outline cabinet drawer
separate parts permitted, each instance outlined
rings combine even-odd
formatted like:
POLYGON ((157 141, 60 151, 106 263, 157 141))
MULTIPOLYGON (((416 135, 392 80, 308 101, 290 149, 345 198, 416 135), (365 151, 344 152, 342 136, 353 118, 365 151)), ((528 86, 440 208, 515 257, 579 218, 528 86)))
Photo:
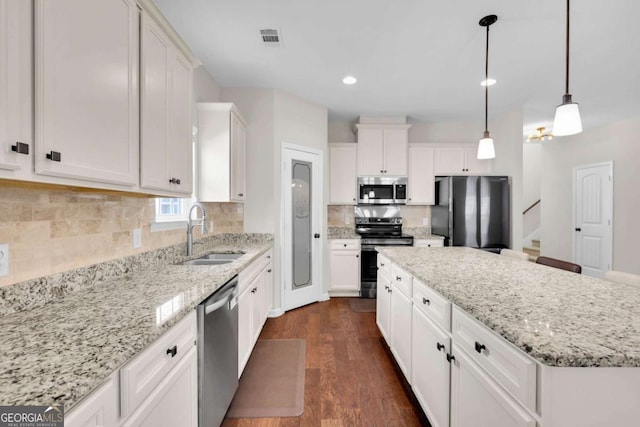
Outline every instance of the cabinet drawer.
POLYGON ((417 247, 443 247, 444 243, 444 240, 440 239, 420 239, 414 241, 414 246, 417 247))
POLYGON ((170 371, 194 345, 197 335, 196 314, 194 310, 160 337, 145 350, 120 370, 121 392, 121 416, 124 418, 134 411, 158 385, 170 371), (170 354, 175 347, 175 357, 170 354))
POLYGON ((419 308, 423 312, 434 322, 446 331, 451 333, 451 303, 446 299, 438 294, 419 280, 414 279, 413 284, 413 296, 414 306, 419 308))
POLYGON ((331 250, 360 250, 360 241, 353 239, 331 239, 330 246, 331 250))
POLYGON ((472 318, 457 307, 453 306, 452 315, 452 333, 455 343, 465 350, 468 355, 491 375, 495 381, 503 387, 524 406, 535 412, 536 408, 536 364, 532 359, 525 355, 521 351, 476 320, 472 318))
POLYGON ((272 248, 265 253, 261 255, 239 273, 239 280, 238 291, 239 293, 243 292, 246 288, 253 280, 268 264, 272 262, 272 248))
POLYGON ((395 287, 405 294, 408 298, 412 298, 412 287, 413 277, 408 273, 394 264, 393 263, 391 273, 391 278, 393 283, 395 287))
POLYGON ((391 270, 391 262, 385 257, 379 253, 377 255, 377 262, 376 260, 378 271, 382 272, 382 273, 386 278, 391 279, 392 275, 391 270))

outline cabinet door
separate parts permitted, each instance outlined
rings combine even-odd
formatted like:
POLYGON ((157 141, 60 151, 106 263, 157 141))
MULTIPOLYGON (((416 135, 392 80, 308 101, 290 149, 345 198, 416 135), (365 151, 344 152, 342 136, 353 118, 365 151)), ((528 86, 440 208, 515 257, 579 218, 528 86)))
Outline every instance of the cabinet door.
POLYGON ((434 149, 420 144, 409 144, 409 151, 408 188, 408 204, 433 205, 435 202, 435 185, 434 162, 434 149))
POLYGON ((36 133, 35 170, 39 174, 134 186, 138 180, 138 62, 139 29, 138 22, 138 9, 135 0, 96 0, 92 1, 72 0, 37 0, 35 4, 35 129, 36 133))
POLYGON ((251 286, 249 286, 241 293, 238 299, 238 354, 239 358, 238 363, 238 375, 240 377, 251 353, 252 347, 253 328, 252 317, 253 309, 252 304, 253 300, 251 290, 251 286))
POLYGON ((508 395, 477 365, 454 343, 453 353, 456 359, 452 361, 451 404, 451 427, 535 427, 536 421, 508 395))
POLYGON ((249 286, 252 300, 251 305, 252 312, 251 316, 252 326, 252 334, 251 347, 252 349, 260 334, 263 323, 263 318, 262 314, 263 308, 261 302, 264 292, 264 287, 261 282, 261 277, 260 273, 252 282, 249 286))
POLYGON ((465 173, 465 152, 464 147, 458 146, 453 147, 438 147, 434 149, 434 171, 435 175, 460 174, 465 173))
POLYGON ((73 407, 69 413, 65 415, 64 425, 67 427, 109 427, 117 425, 119 404, 118 403, 119 398, 118 379, 118 373, 116 372, 110 376, 106 383, 81 401, 77 406, 73 407))
POLYGON ((391 343, 390 338, 390 297, 391 293, 389 292, 390 288, 390 281, 382 275, 379 270, 377 277, 377 288, 376 311, 376 322, 382 335, 389 345, 391 343))
POLYGON ((348 143, 343 144, 329 144, 330 180, 330 204, 351 205, 356 204, 357 184, 357 150, 358 144, 348 143))
POLYGON ((197 353, 195 347, 192 347, 189 352, 172 370, 163 381, 133 414, 121 426, 126 427, 143 427, 174 426, 197 427, 198 423, 198 416, 197 411, 198 407, 197 360, 197 353))
POLYGON ((408 129, 384 129, 384 175, 404 176, 407 176, 408 172, 408 129))
POLYGON ((331 257, 331 278, 330 289, 344 291, 358 291, 360 284, 360 251, 336 250, 332 250, 330 255, 331 257))
POLYGON ((168 102, 169 119, 168 126, 168 157, 165 161, 169 169, 169 178, 174 180, 170 188, 172 192, 190 195, 193 190, 193 149, 191 115, 191 98, 192 76, 191 67, 186 58, 179 54, 176 48, 171 48, 170 53, 170 96, 168 102))
POLYGON ((272 305, 272 296, 273 288, 272 284, 273 280, 272 279, 273 275, 272 271, 272 265, 270 262, 263 271, 262 276, 262 283, 263 288, 262 299, 262 323, 264 324, 267 318, 272 305))
POLYGON ((412 388, 433 427, 449 427, 450 387, 450 365, 446 358, 446 354, 451 351, 451 338, 442 329, 437 326, 423 313, 414 306, 413 311, 412 338, 412 388))
POLYGON ((367 129, 362 128, 358 130, 358 145, 357 149, 358 167, 358 176, 378 176, 384 174, 384 132, 383 128, 367 129))
POLYGON ((245 201, 246 187, 246 127, 232 110, 230 114, 231 138, 231 193, 230 195, 232 200, 241 202, 245 201))
POLYGON ((391 290, 390 299, 390 330, 391 340, 390 344, 391 350, 394 355, 399 366, 403 372, 408 382, 411 383, 411 343, 412 337, 411 333, 412 325, 412 300, 405 295, 394 285, 391 290))
POLYGON ((490 173, 492 170, 492 160, 488 159, 482 160, 477 158, 477 146, 474 144, 469 146, 465 147, 465 164, 466 172, 472 174, 481 174, 490 173))
POLYGON ((33 124, 32 107, 32 5, 30 1, 16 0, 0 0, 0 169, 11 171, 1 177, 14 178, 18 179, 28 176, 33 149, 32 128, 33 124), (29 154, 21 154, 16 151, 18 142, 28 145, 29 154))

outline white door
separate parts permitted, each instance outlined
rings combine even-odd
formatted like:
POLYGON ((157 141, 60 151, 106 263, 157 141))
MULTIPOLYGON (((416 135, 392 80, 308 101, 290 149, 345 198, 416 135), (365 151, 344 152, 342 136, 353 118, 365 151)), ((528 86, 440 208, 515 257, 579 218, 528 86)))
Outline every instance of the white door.
POLYGON ((284 288, 283 295, 283 306, 286 311, 318 301, 321 297, 322 285, 322 222, 323 208, 322 151, 283 143, 282 154, 282 198, 283 202, 281 219, 283 242, 283 264, 282 268, 284 288))
POLYGON ((595 277, 603 277, 605 272, 612 268, 612 224, 613 218, 612 211, 613 201, 612 162, 576 167, 574 171, 574 215, 574 262, 582 266, 582 273, 595 277))

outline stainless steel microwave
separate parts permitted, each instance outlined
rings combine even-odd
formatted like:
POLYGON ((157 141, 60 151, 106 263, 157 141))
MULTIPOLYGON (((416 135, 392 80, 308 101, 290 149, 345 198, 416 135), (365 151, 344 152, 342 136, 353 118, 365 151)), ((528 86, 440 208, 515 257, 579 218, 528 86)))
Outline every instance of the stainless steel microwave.
POLYGON ((358 177, 358 204, 406 204, 407 200, 407 177, 358 177))

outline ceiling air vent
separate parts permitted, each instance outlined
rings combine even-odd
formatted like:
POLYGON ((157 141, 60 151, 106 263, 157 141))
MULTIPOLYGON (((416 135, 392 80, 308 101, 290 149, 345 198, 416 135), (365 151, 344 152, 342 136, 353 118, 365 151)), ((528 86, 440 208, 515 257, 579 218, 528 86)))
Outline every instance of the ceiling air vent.
POLYGON ((271 47, 281 47, 281 40, 278 29, 261 29, 260 32, 261 36, 264 46, 271 47))

